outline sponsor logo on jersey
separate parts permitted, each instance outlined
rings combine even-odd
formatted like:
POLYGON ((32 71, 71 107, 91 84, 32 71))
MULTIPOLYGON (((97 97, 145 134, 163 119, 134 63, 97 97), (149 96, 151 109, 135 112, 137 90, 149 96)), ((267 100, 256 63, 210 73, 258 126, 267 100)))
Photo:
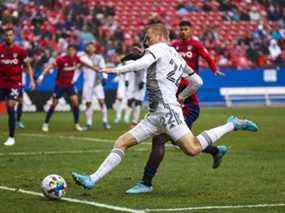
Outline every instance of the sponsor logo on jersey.
POLYGON ((188 52, 179 52, 180 55, 184 58, 192 58, 192 52, 190 51, 186 51, 188 52))
POLYGON ((17 60, 19 59, 14 58, 16 59, 4 59, 0 60, 2 64, 9 65, 17 65, 19 61, 17 60))

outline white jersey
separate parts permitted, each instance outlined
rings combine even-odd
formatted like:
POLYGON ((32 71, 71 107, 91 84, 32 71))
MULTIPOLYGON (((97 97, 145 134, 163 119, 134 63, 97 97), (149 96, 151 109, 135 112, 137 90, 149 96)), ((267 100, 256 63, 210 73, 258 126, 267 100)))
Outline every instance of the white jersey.
POLYGON ((141 101, 143 101, 145 96, 146 88, 146 69, 127 73, 126 76, 127 81, 129 82, 127 90, 127 98, 129 99, 133 99, 141 101), (143 82, 143 86, 141 89, 140 87, 143 82))
POLYGON ((146 49, 146 54, 149 53, 154 57, 155 61, 147 70, 147 91, 149 98, 149 103, 150 111, 154 111, 159 104, 168 104, 172 105, 179 106, 176 96, 176 94, 179 82, 184 70, 186 63, 180 55, 173 47, 169 46, 165 43, 158 43, 153 45, 146 49))
MULTIPOLYGON (((89 68, 84 66, 82 69, 83 69, 83 81, 84 79, 83 88, 83 99, 87 102, 92 102, 94 90, 94 86, 96 90, 96 92, 97 98, 102 99, 104 99, 104 92, 102 88, 101 81, 101 73, 97 73, 93 70, 89 68)), ((80 55, 80 60, 88 64, 92 64, 97 66, 101 69, 102 69, 106 67, 105 61, 102 55, 94 54, 90 56, 85 53, 84 53, 80 55)))

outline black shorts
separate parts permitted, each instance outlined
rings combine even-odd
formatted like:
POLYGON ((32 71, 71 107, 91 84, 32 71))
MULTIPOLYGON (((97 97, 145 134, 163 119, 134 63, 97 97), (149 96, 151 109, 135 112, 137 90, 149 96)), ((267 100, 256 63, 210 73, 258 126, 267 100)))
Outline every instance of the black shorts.
POLYGON ((0 101, 12 100, 17 101, 18 101, 19 98, 21 93, 22 89, 6 89, 0 88, 0 101))
POLYGON ((53 98, 58 99, 59 99, 65 94, 70 97, 70 96, 77 95, 77 91, 75 87, 72 85, 73 86, 63 87, 55 86, 55 88, 53 92, 53 98))

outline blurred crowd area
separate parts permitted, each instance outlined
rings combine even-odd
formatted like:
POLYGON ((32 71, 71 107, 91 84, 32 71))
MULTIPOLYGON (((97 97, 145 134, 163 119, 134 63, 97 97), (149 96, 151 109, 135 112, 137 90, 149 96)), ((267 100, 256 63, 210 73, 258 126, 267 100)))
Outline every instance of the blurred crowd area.
MULTIPOLYGON (((205 45, 215 59, 219 66, 243 68, 266 66, 282 66, 285 62, 285 0, 192 0, 167 0, 163 1, 153 0, 138 1, 126 0, 119 1, 113 0, 24 0, 10 1, 0 1, 0 28, 15 26, 17 41, 28 50, 35 68, 39 68, 60 53, 64 52, 68 44, 76 44, 82 51, 86 43, 95 41, 98 53, 103 53, 108 63, 118 63, 123 54, 134 44, 139 43, 143 37, 142 30, 149 23, 163 22, 168 25, 171 30, 171 39, 178 38, 178 25, 181 20, 191 20, 193 32, 205 45)), ((205 65, 203 60, 201 66, 205 65)))

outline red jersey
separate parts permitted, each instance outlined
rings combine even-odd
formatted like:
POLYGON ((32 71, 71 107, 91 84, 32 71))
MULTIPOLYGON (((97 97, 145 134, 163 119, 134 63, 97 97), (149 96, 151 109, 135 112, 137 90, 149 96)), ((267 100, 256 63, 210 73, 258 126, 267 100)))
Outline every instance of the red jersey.
POLYGON ((24 63, 28 60, 27 53, 24 49, 19 46, 15 44, 14 44, 10 47, 9 47, 5 44, 0 44, 0 88, 5 89, 17 89, 22 88, 22 74, 24 66, 24 63))
MULTIPOLYGON (((202 43, 198 40, 194 38, 189 38, 189 39, 185 41, 177 39, 172 42, 172 46, 177 50, 184 59, 189 67, 191 67, 197 74, 199 71, 199 58, 200 56, 204 59, 206 60, 214 74, 218 70, 215 63, 206 49, 202 43)), ((197 107, 199 104, 198 97, 195 93, 189 99, 185 101, 192 101, 197 107)), ((185 79, 180 81, 183 82, 183 84, 187 84, 187 80, 185 79)), ((184 85, 179 85, 184 87, 186 86, 184 85)))
POLYGON ((78 56, 76 55, 75 55, 71 57, 67 55, 63 55, 65 56, 60 56, 56 58, 55 64, 58 70, 56 85, 62 87, 67 87, 72 85, 75 72, 78 67, 79 63, 80 65, 80 60, 78 56))

